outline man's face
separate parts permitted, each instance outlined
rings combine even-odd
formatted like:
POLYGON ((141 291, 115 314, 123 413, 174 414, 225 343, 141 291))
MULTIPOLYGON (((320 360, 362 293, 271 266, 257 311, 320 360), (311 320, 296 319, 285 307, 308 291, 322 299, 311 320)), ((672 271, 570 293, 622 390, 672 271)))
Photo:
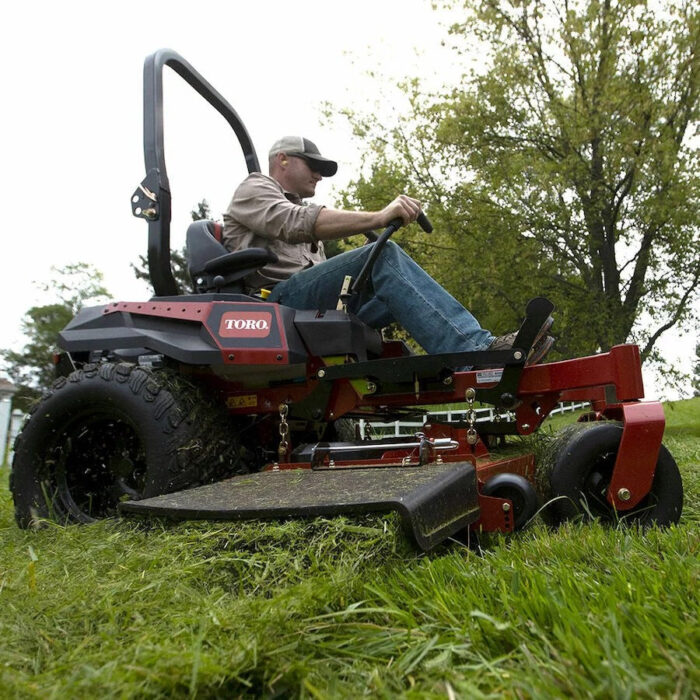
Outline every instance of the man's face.
POLYGON ((288 156, 288 160, 286 172, 286 189, 297 194, 302 198, 306 198, 314 196, 317 183, 322 179, 321 174, 313 169, 312 162, 298 156, 288 156))

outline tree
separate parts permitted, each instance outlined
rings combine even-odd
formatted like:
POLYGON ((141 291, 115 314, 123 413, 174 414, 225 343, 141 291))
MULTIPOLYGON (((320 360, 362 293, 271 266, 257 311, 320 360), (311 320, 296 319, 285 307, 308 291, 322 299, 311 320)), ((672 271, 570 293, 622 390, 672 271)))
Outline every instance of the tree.
POLYGON ((206 199, 202 199, 197 205, 197 209, 191 211, 190 214, 193 221, 211 219, 211 214, 210 207, 206 199))
POLYGON ((690 324, 700 276, 698 142, 697 138, 700 80, 700 14, 695 3, 684 0, 660 7, 633 0, 473 0, 464 5, 464 20, 450 29, 459 51, 465 54, 479 46, 480 63, 445 94, 424 94, 416 80, 404 85, 409 102, 408 116, 389 129, 378 120, 351 114, 355 133, 373 145, 374 171, 352 183, 345 197, 363 205, 378 176, 392 175, 430 204, 430 213, 442 230, 430 251, 433 262, 420 261, 489 327, 504 330, 522 309, 524 297, 544 293, 557 304, 558 348, 568 354, 604 350, 631 339, 640 343, 643 359, 653 358, 656 340, 671 327, 690 324))
POLYGON ((31 307, 26 313, 22 322, 22 330, 28 341, 21 351, 9 349, 0 350, 5 370, 12 380, 20 388, 12 402, 24 409, 28 402, 50 387, 55 377, 53 357, 58 350, 57 335, 87 302, 96 303, 109 295, 103 284, 103 274, 84 262, 58 268, 52 268, 55 277, 49 282, 38 285, 54 302, 44 305, 31 307))
MULTIPOLYGON (((177 283, 180 290, 184 293, 192 293, 194 290, 187 267, 186 247, 176 250, 171 250, 171 267, 173 276, 177 283)), ((143 280, 150 285, 150 274, 148 270, 148 262, 145 256, 139 254, 139 262, 136 264, 132 263, 131 266, 137 279, 143 280)), ((197 204, 197 208, 189 212, 193 221, 211 219, 211 213, 209 205, 205 198, 197 204)))

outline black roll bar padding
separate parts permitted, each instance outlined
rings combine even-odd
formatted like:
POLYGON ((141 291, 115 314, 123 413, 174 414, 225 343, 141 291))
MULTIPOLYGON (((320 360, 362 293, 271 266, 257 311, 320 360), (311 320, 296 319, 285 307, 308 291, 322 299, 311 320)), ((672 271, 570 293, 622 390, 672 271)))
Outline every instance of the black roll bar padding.
POLYGON ((234 132, 242 149, 249 173, 260 171, 258 159, 251 139, 241 119, 233 108, 216 89, 183 58, 172 49, 161 49, 146 57, 144 64, 144 156, 147 178, 155 179, 155 193, 158 204, 156 217, 148 219, 148 257, 149 273, 156 296, 171 296, 180 293, 172 273, 170 247, 171 196, 164 155, 163 98, 163 68, 166 64, 181 77, 218 112, 224 117, 234 132))

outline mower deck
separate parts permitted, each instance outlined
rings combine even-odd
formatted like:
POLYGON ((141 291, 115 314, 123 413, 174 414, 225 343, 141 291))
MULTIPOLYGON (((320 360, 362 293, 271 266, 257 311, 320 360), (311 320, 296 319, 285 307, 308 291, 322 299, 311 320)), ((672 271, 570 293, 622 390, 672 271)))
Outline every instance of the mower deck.
POLYGON ((351 514, 395 510, 400 514, 405 528, 414 538, 420 548, 427 551, 477 520, 480 514, 475 467, 469 461, 416 467, 319 469, 269 471, 237 476, 224 481, 138 501, 125 501, 118 506, 121 513, 181 520, 201 519, 216 520, 237 520, 267 518, 351 514))

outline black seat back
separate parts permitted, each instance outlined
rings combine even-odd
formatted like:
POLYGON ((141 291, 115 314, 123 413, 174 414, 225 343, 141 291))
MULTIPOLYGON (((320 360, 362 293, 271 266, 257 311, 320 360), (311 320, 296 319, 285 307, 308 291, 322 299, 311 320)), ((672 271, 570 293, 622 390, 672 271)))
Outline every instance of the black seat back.
POLYGON ((197 220, 188 227, 186 238, 186 252, 188 271, 192 279, 197 293, 220 292, 244 293, 244 279, 256 270, 269 263, 277 261, 277 256, 272 252, 263 248, 251 248, 229 253, 221 241, 221 224, 208 220, 197 220))

